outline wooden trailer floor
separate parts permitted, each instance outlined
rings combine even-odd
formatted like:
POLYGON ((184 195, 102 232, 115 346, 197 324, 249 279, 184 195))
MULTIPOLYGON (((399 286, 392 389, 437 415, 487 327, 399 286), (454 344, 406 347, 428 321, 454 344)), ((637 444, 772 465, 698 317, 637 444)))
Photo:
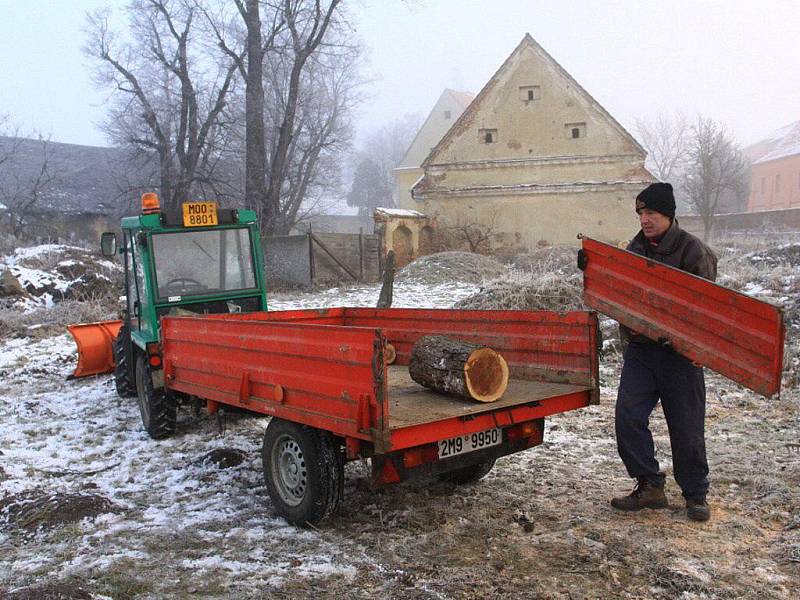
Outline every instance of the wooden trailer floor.
POLYGON ((425 388, 411 379, 407 366, 394 365, 388 368, 389 382, 389 429, 395 429, 462 416, 479 413, 535 401, 541 401, 558 396, 591 390, 591 387, 569 384, 551 383, 513 379, 509 379, 507 390, 501 398, 494 402, 486 403, 444 395, 425 388))

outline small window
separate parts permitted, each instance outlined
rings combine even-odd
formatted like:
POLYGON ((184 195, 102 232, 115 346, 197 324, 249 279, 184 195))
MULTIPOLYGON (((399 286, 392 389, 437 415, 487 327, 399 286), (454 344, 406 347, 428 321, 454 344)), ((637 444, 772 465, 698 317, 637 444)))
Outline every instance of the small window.
POLYGON ((497 142, 497 129, 479 129, 479 139, 481 143, 490 144, 497 142))
POLYGON ((775 194, 780 193, 781 183, 781 179, 780 174, 776 174, 775 179, 775 194))
POLYGON ((446 120, 450 120, 452 115, 450 110, 446 110, 445 112, 444 110, 444 119, 446 120))
POLYGON ((539 86, 529 85, 531 86, 520 86, 520 99, 525 102, 529 102, 541 99, 541 87, 539 86))
POLYGON ((764 195, 766 191, 766 179, 767 178, 763 177, 761 179, 761 194, 764 195))
POLYGON ((565 123, 565 131, 567 139, 578 139, 586 137, 586 126, 585 121, 581 123, 565 123))

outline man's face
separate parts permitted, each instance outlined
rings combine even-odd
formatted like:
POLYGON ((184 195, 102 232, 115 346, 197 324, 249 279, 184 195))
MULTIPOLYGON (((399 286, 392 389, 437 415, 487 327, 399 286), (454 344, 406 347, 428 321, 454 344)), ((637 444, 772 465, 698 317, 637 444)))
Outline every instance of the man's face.
POLYGON ((644 208, 637 211, 639 216, 640 224, 645 237, 649 239, 658 238, 666 232, 669 228, 671 223, 669 217, 652 209, 644 208))

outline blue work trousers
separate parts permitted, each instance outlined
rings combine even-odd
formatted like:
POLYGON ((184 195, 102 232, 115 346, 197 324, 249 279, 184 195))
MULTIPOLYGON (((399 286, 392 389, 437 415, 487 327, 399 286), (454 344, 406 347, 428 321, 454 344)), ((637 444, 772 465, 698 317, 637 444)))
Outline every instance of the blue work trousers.
POLYGON ((618 450, 630 476, 634 478, 644 477, 659 481, 664 479, 655 456, 655 447, 649 427, 649 418, 657 403, 661 401, 669 432, 673 461, 674 476, 686 497, 704 496, 708 490, 708 466, 706 456, 704 431, 705 409, 705 387, 702 367, 695 367, 688 359, 668 348, 657 345, 631 343, 626 350, 616 405, 616 433, 618 450))

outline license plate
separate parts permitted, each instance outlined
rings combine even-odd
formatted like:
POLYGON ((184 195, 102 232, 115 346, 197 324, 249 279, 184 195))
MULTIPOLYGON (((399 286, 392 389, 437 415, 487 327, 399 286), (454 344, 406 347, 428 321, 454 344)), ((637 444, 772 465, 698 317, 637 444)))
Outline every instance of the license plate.
POLYGON ((501 444, 502 440, 502 428, 495 428, 488 430, 464 435, 444 440, 438 441, 438 452, 439 458, 446 458, 501 444))
POLYGON ((218 224, 217 209, 217 202, 188 202, 182 204, 183 210, 183 223, 185 227, 213 226, 218 224))

